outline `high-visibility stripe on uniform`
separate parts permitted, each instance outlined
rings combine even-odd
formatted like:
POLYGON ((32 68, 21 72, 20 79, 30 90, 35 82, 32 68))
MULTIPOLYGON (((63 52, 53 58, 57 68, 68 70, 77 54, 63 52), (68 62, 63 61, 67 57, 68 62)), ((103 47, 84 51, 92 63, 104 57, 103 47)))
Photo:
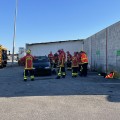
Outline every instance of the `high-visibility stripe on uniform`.
POLYGON ((26 60, 25 69, 33 69, 32 58, 31 56, 27 56, 26 60), (28 60, 31 60, 31 67, 28 67, 28 60))
POLYGON ((61 76, 61 67, 60 67, 58 72, 58 76, 61 76))
POLYGON ((88 63, 88 59, 86 54, 84 53, 82 53, 81 56, 81 63, 88 63))
POLYGON ((33 74, 32 76, 30 76, 31 79, 35 79, 34 78, 33 74))
POLYGON ((27 76, 25 76, 25 69, 24 71, 24 79, 27 79, 27 76))

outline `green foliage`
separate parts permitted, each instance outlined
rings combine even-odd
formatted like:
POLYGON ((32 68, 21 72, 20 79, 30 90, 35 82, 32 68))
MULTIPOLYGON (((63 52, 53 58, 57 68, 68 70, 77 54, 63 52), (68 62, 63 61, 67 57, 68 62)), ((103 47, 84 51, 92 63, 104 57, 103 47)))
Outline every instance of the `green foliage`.
POLYGON ((120 73, 119 72, 115 72, 114 78, 119 79, 120 79, 120 73))

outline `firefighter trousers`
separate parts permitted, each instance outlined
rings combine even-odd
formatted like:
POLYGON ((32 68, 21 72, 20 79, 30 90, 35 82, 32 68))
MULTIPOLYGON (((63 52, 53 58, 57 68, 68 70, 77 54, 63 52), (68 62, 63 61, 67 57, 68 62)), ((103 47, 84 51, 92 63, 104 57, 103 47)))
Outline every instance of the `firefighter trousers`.
POLYGON ((87 76, 87 69, 88 63, 84 63, 83 65, 82 63, 82 67, 81 76, 87 76))
POLYGON ((60 67, 58 70, 58 76, 60 77, 61 76, 65 76, 66 75, 65 68, 66 67, 60 67))
POLYGON ((72 77, 74 77, 75 75, 75 78, 78 74, 78 67, 72 67, 72 77))
POLYGON ((24 80, 27 79, 27 78, 29 75, 32 81, 34 78, 34 70, 32 69, 25 69, 24 72, 24 80))
POLYGON ((71 69, 71 61, 67 61, 67 69, 71 69))

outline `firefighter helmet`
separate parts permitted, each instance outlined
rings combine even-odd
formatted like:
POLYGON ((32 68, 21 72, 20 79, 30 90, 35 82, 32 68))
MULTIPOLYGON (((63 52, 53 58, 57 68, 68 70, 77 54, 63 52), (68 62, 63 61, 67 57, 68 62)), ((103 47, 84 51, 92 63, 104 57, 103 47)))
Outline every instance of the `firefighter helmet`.
POLYGON ((31 52, 30 48, 29 50, 26 51, 27 54, 30 54, 31 52))

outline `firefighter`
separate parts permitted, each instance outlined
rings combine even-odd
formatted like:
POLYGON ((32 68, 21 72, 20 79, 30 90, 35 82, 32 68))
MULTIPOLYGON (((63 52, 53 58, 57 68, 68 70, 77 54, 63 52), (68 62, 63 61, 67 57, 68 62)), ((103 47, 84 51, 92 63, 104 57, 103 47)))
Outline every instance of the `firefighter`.
POLYGON ((54 55, 54 68, 56 68, 58 64, 58 54, 56 52, 54 55))
POLYGON ((58 55, 59 60, 58 61, 58 65, 59 69, 58 70, 58 74, 56 79, 60 79, 61 75, 64 79, 66 75, 65 68, 65 55, 63 51, 61 50, 57 51, 59 52, 59 57, 58 55))
POLYGON ((64 55, 66 61, 66 54, 64 50, 62 48, 61 50, 64 55))
POLYGON ((30 54, 31 52, 31 50, 27 50, 26 55, 27 56, 25 56, 19 60, 22 61, 25 63, 24 74, 24 81, 27 81, 27 78, 30 73, 30 77, 32 81, 34 80, 34 76, 33 63, 34 57, 30 54))
POLYGON ((78 55, 78 70, 80 76, 82 71, 83 67, 82 69, 81 58, 81 53, 79 51, 77 57, 78 55))
POLYGON ((109 74, 104 77, 106 78, 110 79, 108 78, 113 78, 114 76, 114 72, 110 72, 109 74))
POLYGON ((87 76, 87 72, 88 60, 87 54, 83 51, 80 52, 80 57, 82 68, 80 76, 84 76, 85 78, 87 76))
POLYGON ((72 56, 68 50, 67 52, 67 69, 70 70, 71 68, 72 56))
POLYGON ((53 56, 52 51, 50 51, 50 54, 49 52, 48 57, 50 61, 51 67, 53 67, 54 58, 54 54, 53 56))
POLYGON ((72 58, 72 77, 77 77, 78 73, 78 61, 77 54, 78 53, 74 52, 74 56, 72 58))

